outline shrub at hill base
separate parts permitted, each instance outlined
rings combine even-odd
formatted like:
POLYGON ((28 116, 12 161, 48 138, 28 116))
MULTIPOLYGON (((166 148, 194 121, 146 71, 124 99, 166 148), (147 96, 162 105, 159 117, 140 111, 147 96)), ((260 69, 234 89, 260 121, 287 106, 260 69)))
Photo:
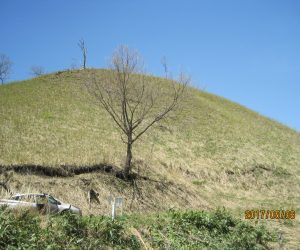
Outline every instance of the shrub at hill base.
POLYGON ((274 240, 273 235, 261 226, 253 226, 238 219, 233 218, 226 210, 217 210, 213 212, 193 211, 179 212, 181 211, 171 211, 161 214, 145 216, 146 215, 131 215, 121 217, 114 221, 110 218, 105 216, 81 217, 70 214, 51 216, 42 216, 25 210, 13 212, 1 207, 0 216, 0 249, 97 249, 105 246, 120 249, 143 249, 146 245, 156 249, 177 249, 181 248, 190 249, 269 249, 268 243, 274 240), (134 233, 134 230, 139 233, 134 233))

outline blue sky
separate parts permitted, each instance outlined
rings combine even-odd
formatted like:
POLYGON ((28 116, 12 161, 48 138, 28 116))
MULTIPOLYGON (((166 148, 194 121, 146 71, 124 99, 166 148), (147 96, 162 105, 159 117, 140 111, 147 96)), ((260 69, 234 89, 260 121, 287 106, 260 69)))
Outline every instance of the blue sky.
POLYGON ((30 78, 30 68, 34 65, 43 66, 47 72, 70 68, 72 64, 80 64, 80 52, 77 46, 78 39, 84 38, 88 49, 88 67, 106 67, 109 57, 118 45, 125 44, 140 51, 145 60, 147 71, 152 74, 162 75, 163 71, 160 62, 163 55, 167 58, 170 68, 175 72, 182 68, 192 76, 193 84, 207 91, 227 98, 300 131, 300 0, 209 0, 205 1, 197 0, 192 1, 160 0, 145 1, 131 0, 99 1, 93 0, 25 0, 0 0, 1 18, 0 52, 8 55, 14 63, 10 81, 30 78))

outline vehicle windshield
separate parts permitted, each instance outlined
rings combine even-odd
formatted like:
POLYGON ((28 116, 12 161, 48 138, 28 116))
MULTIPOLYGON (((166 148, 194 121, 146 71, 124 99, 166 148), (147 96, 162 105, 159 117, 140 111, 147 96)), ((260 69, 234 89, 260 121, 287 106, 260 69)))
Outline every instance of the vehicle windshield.
POLYGON ((48 199, 49 203, 57 205, 60 205, 60 202, 51 196, 49 194, 48 199))

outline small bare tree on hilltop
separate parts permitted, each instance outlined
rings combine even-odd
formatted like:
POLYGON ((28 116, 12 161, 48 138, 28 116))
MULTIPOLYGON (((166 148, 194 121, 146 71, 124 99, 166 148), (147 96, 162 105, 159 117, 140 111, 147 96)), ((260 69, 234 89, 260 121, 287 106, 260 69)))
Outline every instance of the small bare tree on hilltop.
MULTIPOLYGON (((85 83, 89 94, 93 96, 94 100, 105 109, 122 133, 121 139, 126 145, 127 150, 126 159, 123 170, 123 177, 128 180, 132 171, 132 150, 133 144, 155 124, 168 117, 170 113, 178 107, 182 100, 188 83, 190 79, 181 73, 177 81, 171 80, 166 73, 166 78, 159 78, 146 76, 143 67, 143 62, 138 52, 132 50, 125 46, 120 46, 111 57, 111 72, 108 72, 104 77, 94 76, 89 78, 85 83)), ((166 63, 164 67, 166 70, 166 63)))
POLYGON ((12 65, 12 61, 9 58, 9 57, 4 54, 0 54, 0 80, 2 84, 8 79, 10 74, 12 65))
POLYGON ((86 67, 87 53, 87 49, 85 45, 85 41, 82 39, 80 39, 78 43, 78 47, 80 48, 82 55, 82 67, 85 71, 86 67))
POLYGON ((32 75, 37 77, 39 76, 43 76, 41 75, 45 74, 45 71, 43 67, 41 66, 32 66, 30 69, 32 75))

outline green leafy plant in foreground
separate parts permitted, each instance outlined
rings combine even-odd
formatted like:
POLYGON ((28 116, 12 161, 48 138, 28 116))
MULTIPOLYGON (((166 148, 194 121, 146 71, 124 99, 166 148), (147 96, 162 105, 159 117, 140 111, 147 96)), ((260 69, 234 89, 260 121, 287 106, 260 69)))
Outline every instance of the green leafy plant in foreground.
POLYGON ((194 211, 188 211, 184 212, 180 211, 170 211, 166 217, 157 220, 158 223, 152 228, 152 234, 156 236, 155 240, 152 243, 154 247, 166 249, 171 249, 182 248, 182 246, 187 249, 267 249, 268 242, 273 241, 275 237, 263 226, 253 226, 238 219, 236 219, 225 210, 218 209, 214 212, 194 211))
POLYGON ((111 247, 115 249, 142 249, 145 244, 156 249, 268 249, 268 242, 273 241, 273 235, 262 226, 253 226, 233 217, 228 211, 219 209, 213 212, 195 211, 177 211, 171 210, 165 213, 150 216, 134 215, 125 216, 113 221, 108 216, 100 216, 82 217, 70 214, 61 215, 43 216, 26 210, 16 211, 10 211, 5 208, 0 208, 0 249, 98 249, 102 247, 111 247), (133 233, 132 228, 136 229, 137 234, 133 233))

